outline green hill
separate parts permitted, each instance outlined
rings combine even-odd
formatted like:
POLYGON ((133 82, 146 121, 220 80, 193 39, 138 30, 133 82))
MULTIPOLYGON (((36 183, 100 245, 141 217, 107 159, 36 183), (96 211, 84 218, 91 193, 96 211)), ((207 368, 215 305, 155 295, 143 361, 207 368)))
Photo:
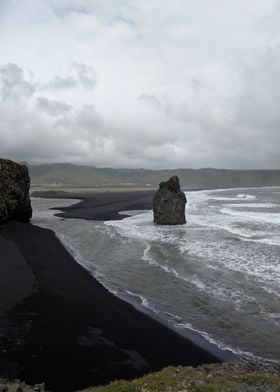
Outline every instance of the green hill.
POLYGON ((255 186, 280 186, 280 170, 231 170, 207 168, 197 169, 152 170, 140 169, 126 169, 98 168, 94 166, 82 166, 66 163, 61 164, 53 163, 34 166, 29 166, 31 178, 32 186, 59 188, 66 187, 116 187, 122 186, 127 188, 144 187, 148 188, 157 187, 160 182, 167 179, 173 175, 177 175, 180 179, 182 187, 203 188, 215 188, 255 186))

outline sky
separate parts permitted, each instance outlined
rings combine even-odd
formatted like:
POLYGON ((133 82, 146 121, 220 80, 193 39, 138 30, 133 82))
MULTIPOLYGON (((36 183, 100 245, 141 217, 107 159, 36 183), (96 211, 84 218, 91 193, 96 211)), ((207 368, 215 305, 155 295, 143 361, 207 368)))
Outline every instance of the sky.
POLYGON ((0 156, 33 164, 60 162, 127 168, 195 168, 208 167, 242 169, 280 169, 280 0, 119 0, 0 0, 0 156))

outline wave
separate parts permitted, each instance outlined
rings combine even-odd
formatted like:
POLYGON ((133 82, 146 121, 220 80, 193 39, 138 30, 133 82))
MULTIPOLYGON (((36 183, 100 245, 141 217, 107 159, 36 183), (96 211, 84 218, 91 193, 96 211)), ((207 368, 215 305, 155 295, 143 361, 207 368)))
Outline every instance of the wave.
POLYGON ((107 287, 106 279, 104 275, 97 270, 92 263, 84 258, 81 254, 78 249, 77 249, 71 244, 71 240, 66 236, 63 234, 56 231, 55 232, 56 236, 62 244, 69 252, 76 261, 90 272, 94 278, 96 278, 103 286, 107 288, 110 292, 115 293, 114 289, 109 290, 109 287, 107 287))
MULTIPOLYGON (((277 261, 278 250, 274 251, 268 246, 264 252, 261 241, 265 242, 265 239, 255 239, 238 237, 241 243, 247 241, 253 241, 257 243, 255 247, 246 246, 240 244, 237 248, 234 242, 223 245, 221 244, 197 241, 189 244, 182 244, 180 247, 180 253, 186 254, 186 258, 190 256, 198 258, 197 263, 203 263, 203 269, 213 270, 216 276, 221 276, 221 272, 229 274, 235 273, 242 274, 245 280, 250 280, 255 287, 260 287, 267 293, 280 298, 280 265, 277 261)), ((246 307, 246 304, 254 302, 254 296, 245 294, 243 289, 235 289, 232 292, 232 286, 229 292, 227 286, 224 291, 222 283, 218 285, 214 283, 211 289, 218 298, 224 295, 229 298, 234 302, 237 309, 241 306, 246 307), (217 289, 217 295, 215 292, 217 289)))
POLYGON ((274 208, 279 207, 279 205, 271 203, 227 203, 223 205, 231 208, 265 208, 274 208))
POLYGON ((219 209, 221 213, 227 215, 231 215, 229 216, 241 218, 240 220, 244 221, 257 223, 262 222, 266 223, 279 224, 280 222, 280 213, 263 213, 257 212, 237 211, 226 207, 226 208, 219 209))
POLYGON ((185 233, 187 227, 181 226, 156 226, 153 222, 153 215, 152 211, 146 211, 132 216, 119 221, 114 220, 104 222, 105 226, 113 228, 115 230, 124 238, 132 239, 140 241, 157 241, 176 245, 178 240, 178 233, 185 233))
POLYGON ((222 340, 215 337, 213 335, 193 326, 190 322, 185 322, 182 318, 175 315, 169 312, 165 312, 156 306, 150 303, 148 299, 141 295, 133 293, 128 290, 124 291, 128 297, 128 298, 132 299, 132 303, 135 303, 135 301, 139 304, 144 308, 148 310, 149 314, 153 313, 156 317, 165 322, 173 328, 179 333, 184 336, 190 338, 189 331, 193 332, 204 339, 209 343, 224 352, 233 354, 238 357, 251 362, 256 362, 264 364, 279 366, 279 361, 269 360, 265 358, 255 355, 251 352, 243 350, 235 346, 232 346, 223 342, 222 340))
POLYGON ((248 194, 243 194, 241 193, 237 195, 236 198, 249 199, 255 199, 256 197, 256 196, 248 194))
POLYGON ((211 344, 217 347, 222 351, 231 353, 240 357, 258 358, 251 353, 240 350, 242 349, 235 348, 225 344, 225 343, 218 339, 213 337, 212 335, 204 331, 194 327, 191 323, 184 322, 181 317, 179 317, 169 312, 165 312, 156 306, 151 304, 148 299, 141 295, 133 293, 126 289, 126 294, 150 312, 151 312, 158 318, 168 323, 171 327, 176 329, 178 333, 188 336, 188 331, 193 331, 204 339, 211 344), (185 330, 186 334, 181 333, 185 330))
POLYGON ((223 196, 214 196, 211 194, 209 194, 209 199, 211 199, 219 201, 236 201, 241 199, 248 200, 253 200, 257 197, 256 196, 243 194, 239 194, 236 196, 227 196, 229 197, 223 196))
MULTIPOLYGON (((250 310, 257 313, 251 317, 260 317, 262 323, 266 316, 277 324, 277 300, 280 296, 280 267, 277 254, 277 249, 262 245, 267 241, 277 241, 277 228, 269 224, 264 227, 259 225, 259 221, 254 221, 251 226, 244 217, 244 212, 236 211, 236 205, 259 208, 261 204, 252 199, 233 197, 235 204, 224 204, 230 211, 242 214, 238 216, 221 213, 222 202, 210 202, 216 191, 189 192, 187 208, 188 226, 164 227, 155 226, 152 221, 152 211, 131 211, 124 220, 100 223, 96 230, 105 236, 104 244, 114 244, 111 252, 125 251, 125 246, 136 247, 138 253, 137 266, 143 274, 152 272, 158 275, 159 282, 175 282, 176 287, 182 287, 202 299, 202 306, 194 311, 199 312, 203 307, 203 298, 211 297, 209 313, 205 314, 205 324, 199 324, 201 329, 205 328, 215 334, 215 321, 212 320, 211 307, 220 306, 233 312, 237 310, 241 315, 246 313, 250 319, 250 310), (244 244, 243 241, 252 241, 256 244, 244 244), (208 328, 207 320, 213 324, 208 328), (140 264, 141 254, 144 262, 140 264), (263 312, 259 307, 264 304, 263 312), (226 230, 230 235, 220 230, 226 230), (241 282, 235 277, 240 277, 241 282), (263 231, 258 230, 261 226, 263 231)), ((156 307, 145 297, 154 298, 157 304, 156 293, 146 294, 146 288, 138 290, 145 295, 132 294, 138 291, 134 284, 123 285, 126 271, 121 268, 131 268, 129 264, 113 265, 119 271, 121 278, 116 274, 104 276, 94 267, 101 261, 96 262, 95 254, 91 256, 81 248, 85 242, 76 241, 76 233, 83 234, 83 230, 87 230, 88 226, 81 222, 82 230, 70 230, 69 238, 59 233, 57 236, 77 261, 87 269, 105 287, 113 294, 137 307, 143 311, 147 311, 167 322, 179 330, 194 331, 219 348, 233 352, 244 357, 255 357, 250 353, 226 345, 209 334, 194 327, 185 321, 197 319, 193 315, 177 307, 166 298, 168 309, 182 315, 183 319, 156 307), (71 242, 77 246, 78 250, 73 248, 71 242), (116 281, 119 285, 111 281, 110 278, 116 281), (128 286, 131 291, 124 289, 128 286)), ((69 224, 77 226, 79 222, 72 223, 68 220, 59 225, 53 224, 54 229, 65 233, 64 228, 69 224)), ((235 341, 228 330, 224 334, 216 333, 220 336, 225 336, 228 342, 235 341)), ((245 211, 255 216, 264 212, 245 211)), ((110 245, 107 255, 111 261, 110 245)), ((254 351, 254 343, 247 346, 254 351)), ((127 253, 121 253, 124 258, 127 253)))
MULTIPOLYGON (((63 234, 55 232, 55 234, 64 247, 68 250, 75 260, 90 272, 94 278, 95 278, 111 293, 121 299, 131 304, 141 311, 148 310, 148 314, 153 317, 164 323, 167 323, 171 328, 175 328, 177 332, 182 334, 182 331, 185 330, 188 337, 188 331, 193 331, 208 342, 224 352, 228 352, 239 356, 243 353, 241 350, 237 350, 225 344, 204 331, 195 328, 189 323, 184 323, 181 318, 171 313, 162 310, 150 303, 150 301, 145 297, 127 290, 122 289, 121 287, 106 280, 105 276, 96 270, 92 264, 82 257, 79 251, 72 246, 70 240, 63 234)), ((252 358, 255 356, 253 354, 249 353, 252 358)))
POLYGON ((265 238, 244 238, 240 237, 240 240, 246 242, 253 242, 262 244, 266 245, 275 246, 280 246, 280 239, 279 237, 265 238))
POLYGON ((214 200, 221 201, 236 201, 236 197, 224 197, 220 196, 222 197, 216 196, 210 196, 209 198, 214 200))
POLYGON ((151 247, 149 244, 145 249, 143 253, 142 260, 148 262, 151 266, 160 268, 161 269, 168 274, 172 275, 176 278, 194 286, 200 291, 205 293, 209 296, 222 301, 230 302, 235 303, 236 309, 240 309, 240 306, 246 303, 251 302, 251 303, 256 301, 254 297, 246 295, 245 293, 238 290, 234 290, 227 287, 223 287, 222 282, 210 284, 205 282, 198 278, 198 276, 193 274, 187 277, 179 273, 175 268, 162 264, 154 259, 151 255, 151 247))
POLYGON ((215 222, 215 220, 211 221, 206 220, 200 217, 194 220, 195 223, 201 226, 209 228, 223 230, 235 235, 240 236, 247 238, 250 238, 256 235, 256 232, 248 228, 241 228, 234 226, 232 222, 224 221, 219 221, 215 222))
MULTIPOLYGON (((187 331, 184 335, 188 336, 188 331, 192 331, 205 339, 206 341, 220 349, 220 350, 225 352, 229 352, 245 360, 256 362, 263 364, 271 365, 279 367, 280 361, 267 359, 256 355, 249 351, 245 351, 235 346, 232 346, 223 342, 222 340, 215 337, 213 335, 193 326, 191 323, 183 321, 182 318, 175 315, 169 312, 164 311, 149 302, 148 299, 141 295, 133 293, 127 290, 126 289, 126 294, 130 297, 135 299, 139 303, 150 312, 154 313, 156 316, 170 324, 179 332, 187 331)), ((279 319, 279 314, 270 314, 271 318, 275 319, 279 319)), ((265 316, 270 316, 265 312, 264 310, 265 316)))
MULTIPOLYGON (((95 269, 92 263, 87 261, 81 256, 80 252, 71 245, 71 242, 64 234, 56 233, 57 237, 77 261, 91 273, 93 277, 97 279, 109 292, 123 300, 129 302, 139 310, 145 312, 145 308, 149 313, 149 315, 158 318, 162 322, 166 323, 184 336, 189 336, 188 331, 192 331, 200 336, 208 342, 223 351, 236 355, 241 358, 256 361, 263 363, 273 363, 278 364, 278 361, 269 361, 264 358, 257 356, 250 352, 241 350, 241 349, 224 343, 223 341, 204 331, 195 327, 190 323, 185 322, 182 318, 175 315, 169 312, 164 311, 151 303, 146 297, 121 288, 120 286, 107 280, 105 276, 95 269)), ((149 244, 145 249, 143 255, 143 259, 147 261, 150 265, 162 268, 166 273, 174 275, 177 279, 182 279, 196 286, 197 289, 210 293, 218 299, 222 300, 226 300, 225 295, 236 299, 236 303, 240 302, 240 298, 251 301, 255 298, 246 297, 243 293, 235 293, 231 290, 226 289, 217 284, 216 287, 210 287, 200 280, 195 278, 189 279, 177 272, 174 268, 162 265, 153 259, 150 254, 151 248, 149 244)))

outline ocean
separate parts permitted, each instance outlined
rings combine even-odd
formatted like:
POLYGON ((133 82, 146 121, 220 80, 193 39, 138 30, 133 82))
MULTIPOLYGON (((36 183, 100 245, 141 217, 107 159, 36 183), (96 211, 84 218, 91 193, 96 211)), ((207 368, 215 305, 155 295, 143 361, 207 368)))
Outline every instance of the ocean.
POLYGON ((105 286, 113 293, 147 311, 181 331, 196 331, 200 336, 223 350, 235 353, 245 358, 261 358, 280 362, 280 186, 270 188, 250 188, 188 192, 186 210, 187 224, 180 226, 159 226, 154 224, 152 211, 127 211, 125 219, 118 221, 89 221, 78 219, 63 219, 56 217, 50 208, 67 206, 77 202, 77 200, 45 199, 33 198, 32 202, 34 213, 32 222, 37 225, 53 229, 58 237, 80 264, 86 268, 105 286))

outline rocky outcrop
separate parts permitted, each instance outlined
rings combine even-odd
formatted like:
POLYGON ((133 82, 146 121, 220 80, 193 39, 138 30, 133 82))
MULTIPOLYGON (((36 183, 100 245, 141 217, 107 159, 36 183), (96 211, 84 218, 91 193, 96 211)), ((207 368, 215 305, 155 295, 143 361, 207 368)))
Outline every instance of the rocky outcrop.
POLYGON ((180 186, 179 178, 176 176, 172 176, 168 181, 160 183, 159 188, 154 197, 153 202, 154 222, 158 224, 167 225, 177 225, 186 223, 185 213, 186 195, 181 191, 180 186))
POLYGON ((29 193, 30 183, 30 179, 27 166, 5 159, 0 159, 0 224, 12 220, 16 220, 22 222, 28 222, 32 216, 32 211, 29 193))

